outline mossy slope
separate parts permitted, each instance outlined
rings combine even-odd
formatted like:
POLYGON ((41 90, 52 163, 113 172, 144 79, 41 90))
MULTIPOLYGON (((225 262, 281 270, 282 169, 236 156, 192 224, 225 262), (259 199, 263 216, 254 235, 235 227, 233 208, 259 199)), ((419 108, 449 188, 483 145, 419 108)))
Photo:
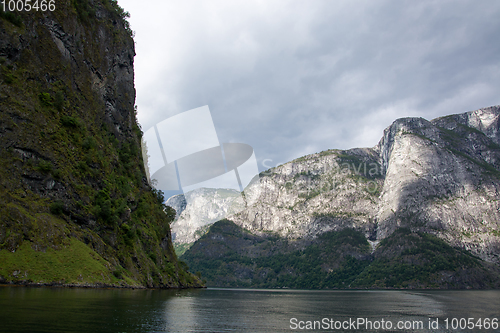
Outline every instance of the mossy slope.
POLYGON ((163 205, 163 195, 147 185, 140 147, 142 132, 136 120, 133 58, 135 54, 132 33, 125 18, 129 15, 112 0, 56 1, 56 11, 7 13, 0 14, 0 274, 4 282, 35 283, 107 284, 121 286, 178 287, 201 286, 199 279, 186 271, 186 266, 178 261, 171 243, 170 226, 174 213, 163 205))
POLYGON ((261 236, 252 234, 228 220, 223 220, 212 225, 208 233, 201 237, 181 258, 187 262, 194 271, 198 271, 207 281, 207 286, 230 287, 282 288, 317 289, 412 288, 460 289, 465 288, 499 288, 498 269, 463 250, 453 248, 433 235, 421 233, 413 233, 403 227, 381 242, 374 253, 363 233, 352 229, 326 232, 313 241, 291 241, 273 235, 261 236))

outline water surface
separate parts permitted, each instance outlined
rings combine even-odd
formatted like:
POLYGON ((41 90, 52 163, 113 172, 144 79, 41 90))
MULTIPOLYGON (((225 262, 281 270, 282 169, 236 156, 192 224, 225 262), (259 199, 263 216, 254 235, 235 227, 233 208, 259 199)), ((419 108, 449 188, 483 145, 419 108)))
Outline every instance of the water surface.
POLYGON ((474 326, 479 318, 500 319, 500 291, 320 291, 274 290, 212 289, 196 290, 151 290, 0 287, 0 332, 243 332, 341 332, 345 331, 370 332, 500 332, 500 328, 451 329, 452 319, 457 317, 456 326, 460 327, 460 318, 474 318, 474 326), (352 329, 336 329, 332 325, 360 320, 371 321, 371 330, 364 324, 352 329), (429 320, 434 323, 436 319, 440 322, 438 329, 429 328, 429 320), (411 328, 399 329, 395 326, 400 322, 406 325, 417 325, 411 328), (383 321, 386 325, 376 330, 376 321, 380 325, 383 321), (316 329, 305 329, 316 322, 316 329), (448 318, 449 328, 445 328, 445 318, 448 318), (393 327, 388 330, 388 321, 393 327))

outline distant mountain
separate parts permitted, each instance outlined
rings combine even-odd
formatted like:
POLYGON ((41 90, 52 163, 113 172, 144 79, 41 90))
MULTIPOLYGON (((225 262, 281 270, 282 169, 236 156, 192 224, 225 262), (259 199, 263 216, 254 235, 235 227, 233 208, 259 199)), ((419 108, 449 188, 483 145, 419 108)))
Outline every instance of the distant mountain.
POLYGON ((239 213, 227 217, 235 226, 228 226, 231 222, 218 222, 182 256, 193 269, 201 271, 212 285, 293 287, 306 287, 304 265, 317 271, 315 287, 405 287, 474 288, 497 287, 500 246, 500 106, 496 106, 428 121, 422 118, 400 118, 386 129, 378 145, 372 148, 344 150, 330 150, 306 156, 261 173, 261 190, 259 200, 239 213), (310 253, 316 253, 307 261, 286 259, 307 257, 310 253), (344 234, 348 229, 356 234, 344 234), (348 242, 357 238, 354 246, 348 242), (339 251, 336 247, 345 247, 345 251, 339 251), (328 259, 330 254, 339 260, 328 259))
POLYGON ((215 222, 222 219, 226 216, 240 211, 246 206, 239 191, 228 189, 216 189, 200 188, 184 194, 176 195, 169 198, 165 204, 173 208, 176 212, 176 216, 172 226, 172 238, 178 255, 180 255, 208 230, 208 227, 215 222))

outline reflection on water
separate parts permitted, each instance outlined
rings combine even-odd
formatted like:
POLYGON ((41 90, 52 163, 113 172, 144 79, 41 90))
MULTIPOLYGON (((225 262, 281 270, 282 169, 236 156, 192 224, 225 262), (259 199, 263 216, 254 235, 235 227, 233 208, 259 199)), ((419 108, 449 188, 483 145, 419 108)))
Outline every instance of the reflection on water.
MULTIPOLYGON (((320 291, 219 289, 197 290, 136 290, 0 287, 0 332, 240 332, 286 332, 307 330, 291 329, 291 318, 296 318, 295 322, 320 321, 326 318, 341 322, 363 318, 372 321, 389 321, 395 326, 398 321, 422 322, 425 328, 399 330, 395 327, 389 330, 371 330, 378 332, 451 332, 456 330, 444 329, 444 318, 500 318, 500 291, 320 291), (428 328, 429 318, 439 319, 440 327, 436 331, 428 328)), ((482 329, 467 330, 462 332, 486 332, 482 329)), ((500 329, 491 329, 487 332, 500 332, 500 329)), ((341 329, 324 331, 346 331, 341 329)), ((356 331, 370 331, 362 328, 356 331)))

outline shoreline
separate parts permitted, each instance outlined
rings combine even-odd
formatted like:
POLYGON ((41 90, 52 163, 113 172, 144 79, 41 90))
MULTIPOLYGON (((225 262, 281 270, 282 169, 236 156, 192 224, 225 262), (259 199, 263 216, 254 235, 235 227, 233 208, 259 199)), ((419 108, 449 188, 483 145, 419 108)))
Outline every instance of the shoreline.
POLYGON ((249 291, 331 291, 476 291, 499 290, 498 288, 482 288, 478 289, 470 288, 357 288, 335 289, 305 289, 283 288, 260 288, 238 287, 217 287, 211 286, 189 287, 179 286, 163 287, 159 286, 149 287, 137 285, 135 286, 123 285, 111 285, 98 283, 96 284, 71 284, 53 282, 49 283, 17 282, 5 282, 0 282, 0 287, 29 287, 42 288, 46 287, 53 288, 64 288, 73 289, 77 288, 88 289, 115 289, 148 290, 170 290, 193 289, 217 289, 249 291))
POLYGON ((2 281, 0 283, 0 287, 29 287, 42 288, 46 287, 53 288, 64 288, 73 289, 77 288, 88 289, 126 289, 137 290, 135 289, 144 290, 158 290, 181 289, 207 289, 207 286, 192 287, 176 286, 166 287, 168 286, 163 287, 159 286, 149 287, 138 285, 134 286, 126 285, 111 285, 99 283, 95 284, 85 284, 63 283, 52 282, 48 283, 21 282, 8 282, 2 281))

